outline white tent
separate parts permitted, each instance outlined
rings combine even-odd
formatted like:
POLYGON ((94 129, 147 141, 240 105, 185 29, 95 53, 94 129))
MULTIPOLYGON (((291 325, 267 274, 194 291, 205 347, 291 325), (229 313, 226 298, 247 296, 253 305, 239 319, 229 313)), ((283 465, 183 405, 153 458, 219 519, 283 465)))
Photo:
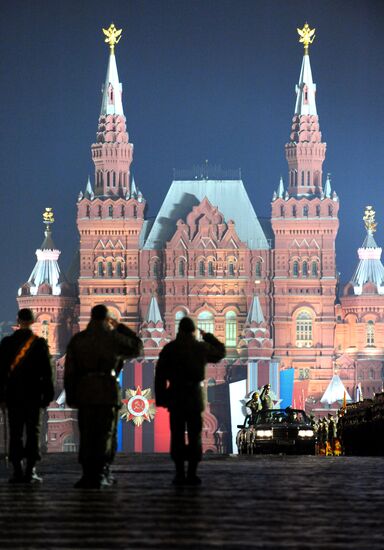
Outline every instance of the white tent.
POLYGON ((347 403, 352 401, 352 400, 339 376, 334 374, 331 380, 320 401, 322 403, 330 405, 338 401, 344 401, 344 395, 345 393, 347 403))

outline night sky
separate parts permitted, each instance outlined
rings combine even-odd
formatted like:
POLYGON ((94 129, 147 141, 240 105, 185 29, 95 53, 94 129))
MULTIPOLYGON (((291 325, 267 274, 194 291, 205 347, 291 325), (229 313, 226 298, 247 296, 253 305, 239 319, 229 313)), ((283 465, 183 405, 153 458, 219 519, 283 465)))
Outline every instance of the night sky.
POLYGON ((105 77, 109 52, 100 29, 114 22, 124 33, 115 53, 123 89, 123 102, 131 142, 135 144, 133 174, 148 203, 148 216, 155 216, 170 185, 174 168, 182 169, 206 162, 228 169, 241 168, 243 180, 258 216, 269 217, 272 192, 277 188, 280 174, 287 180, 284 146, 288 139, 303 51, 295 29, 307 22, 316 29, 316 39, 310 50, 313 78, 317 85, 317 106, 323 138, 328 147, 324 171, 332 174, 332 186, 340 196, 340 230, 337 242, 337 262, 343 283, 349 280, 357 262, 357 249, 364 241, 363 209, 369 203, 377 210, 378 230, 375 237, 378 244, 384 244, 384 165, 383 142, 384 118, 384 42, 383 38, 384 6, 383 0, 107 0, 2 0, 0 4, 1 35, 0 40, 2 137, 0 151, 1 166, 0 223, 3 253, 0 275, 1 320, 15 319, 17 288, 27 280, 36 262, 35 251, 43 241, 42 212, 46 206, 54 207, 56 222, 53 227, 55 244, 62 252, 60 267, 66 272, 77 247, 76 204, 78 194, 94 171, 89 148, 95 137, 101 102, 101 85, 105 77))

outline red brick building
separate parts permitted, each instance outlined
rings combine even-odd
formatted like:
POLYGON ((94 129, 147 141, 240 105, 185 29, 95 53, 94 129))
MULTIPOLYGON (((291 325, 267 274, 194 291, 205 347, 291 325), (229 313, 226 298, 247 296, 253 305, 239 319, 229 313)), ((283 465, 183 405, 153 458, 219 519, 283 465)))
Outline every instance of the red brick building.
MULTIPOLYGON (((313 82, 307 40, 305 46, 288 143, 284 146, 288 169, 287 186, 282 179, 273 197, 270 224, 260 223, 239 174, 203 166, 198 171, 177 173, 154 221, 145 218, 146 200, 132 178, 133 147, 128 133, 114 49, 112 40, 95 143, 90 146, 95 169, 93 183, 89 180, 77 203, 77 225, 80 237, 78 287, 76 298, 64 281, 52 284, 51 273, 57 269, 58 252, 51 243, 50 226, 46 230, 46 240, 38 252, 38 262, 50 262, 50 271, 36 279, 33 275, 20 290, 19 305, 33 308, 37 313, 41 333, 46 334, 53 353, 58 357, 64 354, 69 332, 85 328, 94 304, 105 303, 118 318, 140 333, 144 341, 145 357, 126 365, 122 380, 123 390, 152 389, 155 362, 163 345, 175 336, 180 318, 190 315, 202 329, 215 333, 227 346, 227 360, 207 368, 206 390, 208 403, 204 427, 205 451, 225 451, 230 449, 230 406, 228 388, 230 382, 248 378, 248 392, 270 379, 278 399, 278 370, 295 369, 293 405, 311 410, 322 406, 320 400, 336 369, 352 396, 359 380, 368 392, 381 388, 384 338, 384 303, 380 306, 383 277, 379 251, 371 235, 359 253, 362 262, 375 262, 375 270, 361 270, 346 289, 340 305, 335 306, 338 280, 336 266, 335 241, 338 229, 339 198, 322 170, 327 146, 322 139, 316 105, 316 86, 313 82), (257 365, 257 382, 250 380, 250 365, 257 365)), ((159 409, 151 422, 122 422, 119 436, 121 449, 139 451, 166 451, 168 443, 167 412, 159 409)), ((62 450, 72 444, 74 412, 67 409, 60 391, 62 364, 59 360, 58 401, 50 412, 49 449, 62 450)))

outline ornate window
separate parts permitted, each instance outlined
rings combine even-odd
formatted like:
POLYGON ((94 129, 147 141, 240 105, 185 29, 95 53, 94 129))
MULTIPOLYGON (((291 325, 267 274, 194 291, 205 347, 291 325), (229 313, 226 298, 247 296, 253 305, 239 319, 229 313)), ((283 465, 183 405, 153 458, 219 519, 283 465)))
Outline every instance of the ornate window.
POLYGON ((184 311, 180 310, 181 311, 177 311, 175 315, 175 335, 177 335, 179 326, 181 319, 185 317, 185 315, 186 315, 184 311))
POLYGON ((299 273, 299 266, 298 261, 294 261, 293 263, 293 267, 292 274, 293 272, 293 277, 298 277, 299 273))
POLYGON ((330 205, 328 207, 328 214, 331 218, 333 215, 333 207, 334 206, 330 205))
POLYGON ((292 216, 295 217, 296 217, 297 213, 297 210, 295 205, 293 206, 292 207, 292 216))
POLYGON ((112 262, 107 262, 107 277, 112 277, 113 275, 112 262))
POLYGON ((308 217, 308 205, 304 205, 303 208, 303 215, 304 217, 308 217))
POLYGON ((137 218, 137 207, 135 204, 133 207, 133 217, 136 218, 137 218))
POLYGON ((203 260, 201 260, 198 265, 198 271, 200 276, 205 276, 205 264, 203 260))
POLYGON ((108 209, 108 216, 112 218, 113 216, 113 206, 109 206, 108 209))
POLYGON ((154 277, 158 277, 159 275, 159 263, 156 259, 152 264, 152 276, 154 277))
POLYGON ((233 276, 235 275, 235 271, 233 262, 229 262, 228 267, 228 272, 229 276, 233 276))
POLYGON ((280 216, 283 217, 285 216, 285 212, 284 205, 281 205, 280 208, 280 216))
POLYGON ((214 317, 212 313, 207 311, 202 311, 198 316, 198 320, 197 325, 199 329, 201 329, 206 332, 214 333, 214 317))
POLYGON ((208 276, 212 277, 213 275, 214 277, 214 272, 213 263, 214 262, 210 261, 208 263, 208 276))
POLYGON ((88 217, 90 217, 90 207, 88 204, 86 207, 86 217, 90 218, 88 217))
POLYGON ((313 343, 313 334, 312 336, 313 323, 311 315, 307 312, 303 311, 297 316, 296 323, 296 347, 312 347, 313 343))
POLYGON ((318 204, 316 207, 316 216, 319 217, 320 217, 320 207, 318 204))
POLYGON ((369 346, 374 346, 375 344, 375 330, 374 321, 370 320, 367 324, 366 329, 366 345, 369 346))
POLYGON ((303 261, 302 266, 302 276, 304 277, 308 277, 308 265, 307 261, 303 261))
POLYGON ((228 311, 225 316, 225 326, 226 346, 231 347, 236 347, 237 341, 237 320, 236 313, 232 311, 228 311))
POLYGON ((116 277, 122 277, 122 265, 120 261, 116 262, 116 277))
POLYGON ((125 217, 125 207, 123 204, 121 207, 121 217, 125 218, 123 217, 125 217))
POLYGON ((313 261, 311 267, 311 274, 313 277, 317 277, 318 275, 318 265, 316 261, 313 261))
POLYGON ((98 263, 98 275, 99 277, 103 277, 103 263, 104 262, 100 261, 98 263))
POLYGON ((180 277, 184 277, 185 275, 185 263, 183 259, 180 259, 178 263, 178 274, 180 277))
POLYGON ((100 217, 101 219, 102 215, 102 209, 101 205, 99 205, 98 210, 98 217, 100 217))
POLYGON ((262 269, 262 264, 261 260, 259 260, 256 262, 255 269, 255 275, 260 278, 262 269))

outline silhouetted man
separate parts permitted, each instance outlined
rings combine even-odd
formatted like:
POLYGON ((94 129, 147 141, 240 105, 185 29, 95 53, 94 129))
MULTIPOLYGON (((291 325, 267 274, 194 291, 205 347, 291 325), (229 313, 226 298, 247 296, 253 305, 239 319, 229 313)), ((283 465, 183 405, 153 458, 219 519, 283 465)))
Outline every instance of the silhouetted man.
POLYGON ((74 485, 79 488, 100 488, 111 483, 109 468, 113 461, 116 450, 116 433, 118 417, 118 410, 121 404, 120 390, 117 378, 125 359, 136 357, 142 353, 142 342, 133 331, 110 316, 107 307, 101 304, 94 307, 91 312, 91 319, 86 329, 75 335, 68 345, 65 364, 64 383, 67 404, 78 409, 78 421, 80 436, 79 460, 83 469, 83 477, 74 485))
POLYGON ((205 407, 202 391, 202 383, 205 377, 205 364, 210 363, 216 363, 225 357, 225 346, 211 334, 200 330, 203 341, 195 340, 195 326, 192 319, 184 317, 180 322, 177 336, 175 340, 167 344, 160 353, 155 376, 156 405, 166 407, 170 410, 171 446, 171 455, 176 467, 175 484, 187 483, 197 485, 202 482, 196 474, 198 464, 202 457, 202 444, 201 440, 202 422, 202 414, 205 407), (185 480, 184 461, 188 460, 187 478, 185 480), (188 433, 188 447, 185 443, 185 428, 188 433))
POLYGON ((40 440, 41 418, 42 409, 46 408, 53 399, 54 395, 53 376, 49 352, 46 340, 33 334, 31 327, 34 322, 34 317, 31 309, 21 309, 18 313, 18 322, 19 328, 10 336, 3 338, 0 345, 0 401, 6 404, 8 410, 9 432, 10 436, 9 447, 9 457, 14 469, 13 476, 9 481, 13 483, 32 482, 41 482, 42 478, 37 475, 35 467, 36 462, 41 459, 40 450, 40 440), (23 459, 27 459, 24 473, 23 466, 23 459))

